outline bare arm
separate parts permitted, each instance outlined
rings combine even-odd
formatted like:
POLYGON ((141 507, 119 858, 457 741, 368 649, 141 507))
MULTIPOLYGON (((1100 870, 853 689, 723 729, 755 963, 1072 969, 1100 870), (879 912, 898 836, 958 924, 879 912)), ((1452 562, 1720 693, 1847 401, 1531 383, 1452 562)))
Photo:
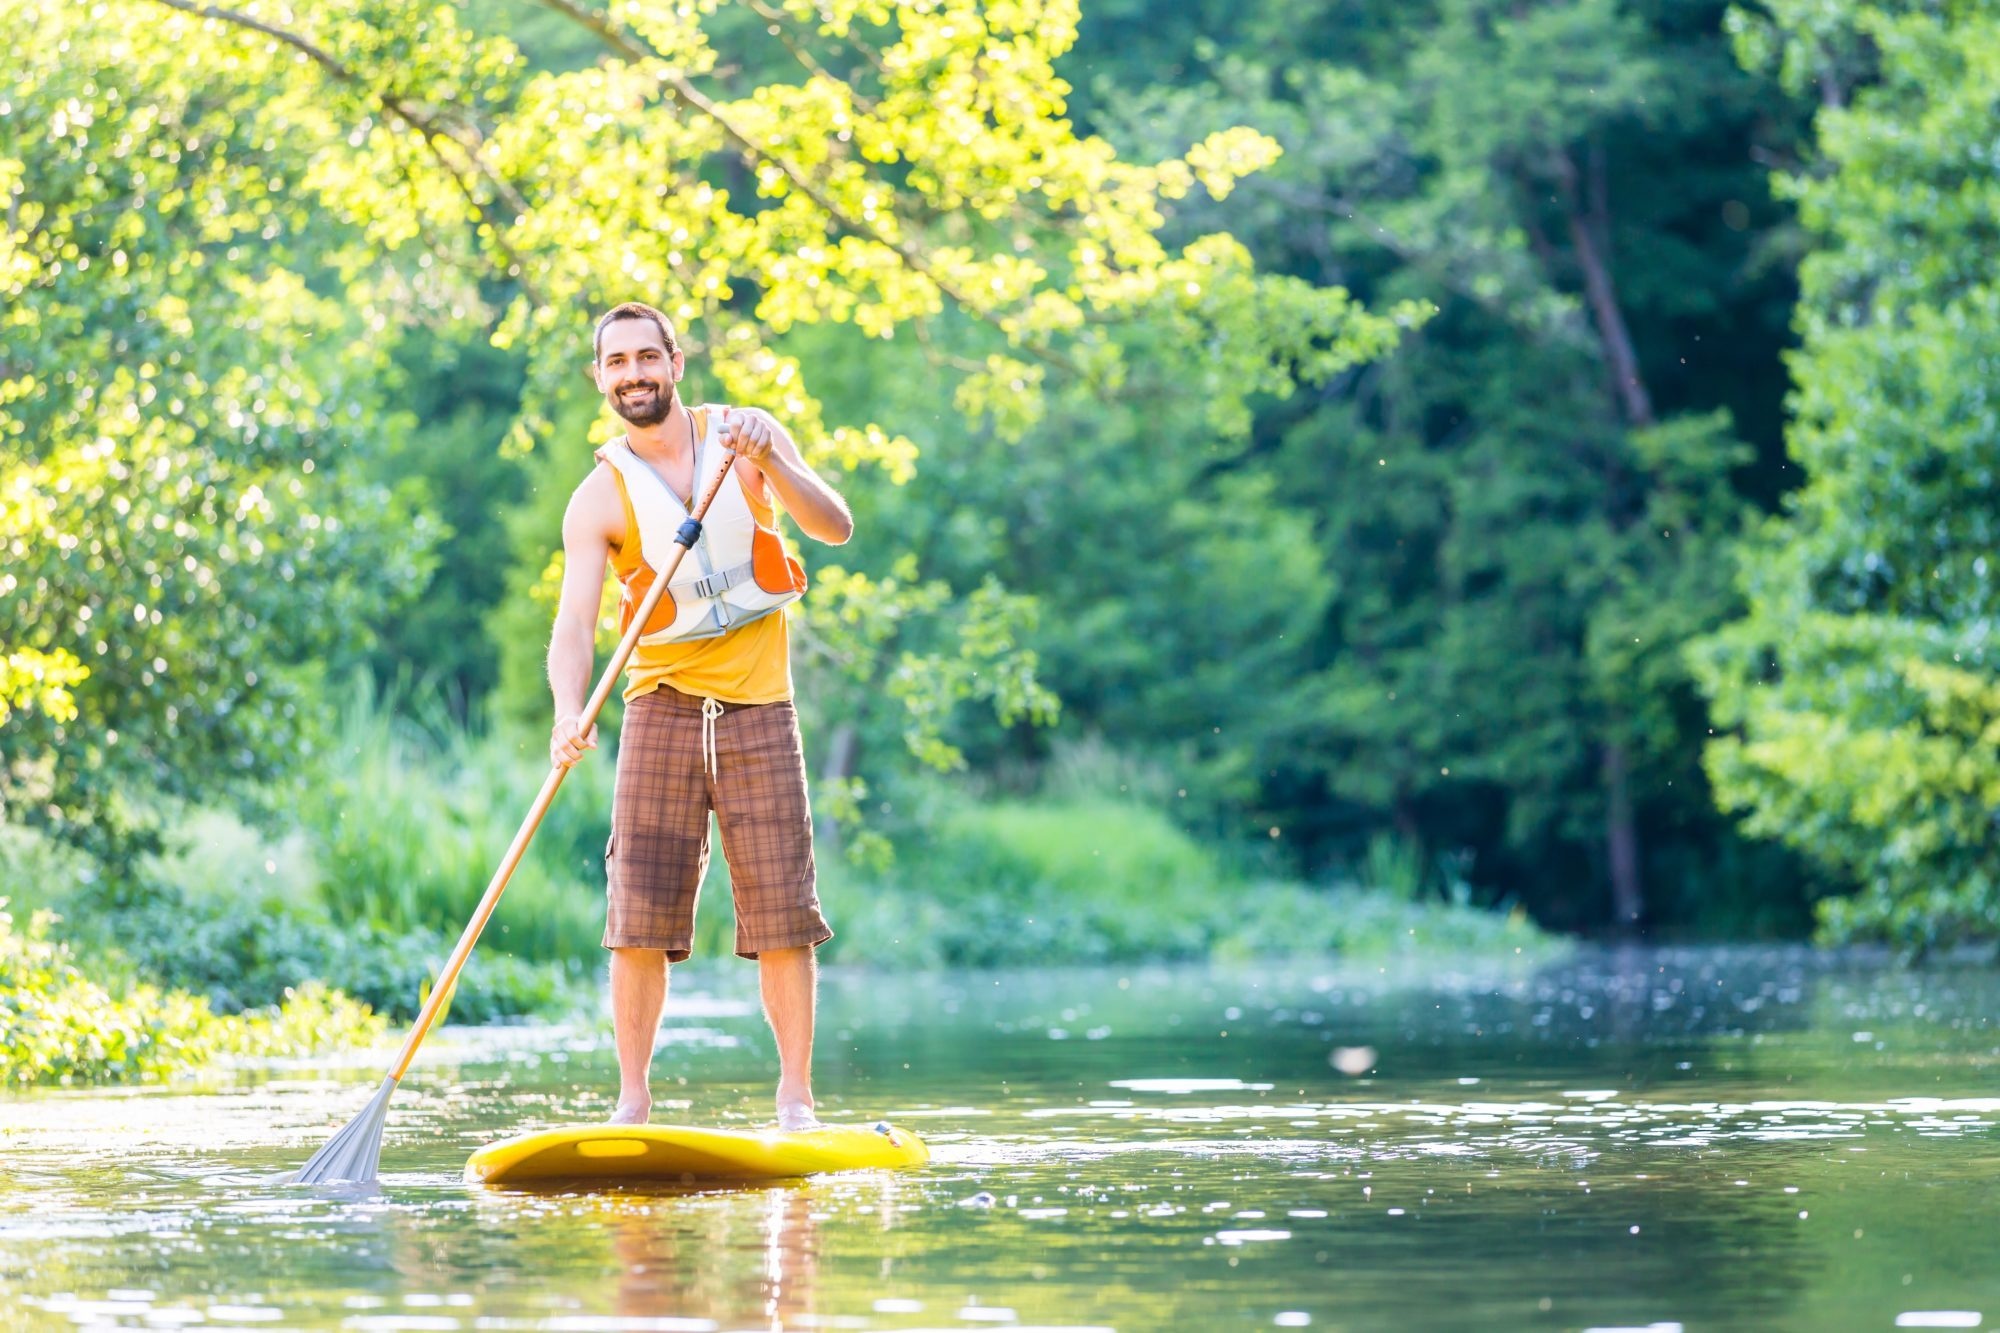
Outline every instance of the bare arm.
POLYGON ((595 632, 612 533, 607 511, 615 498, 609 479, 600 466, 575 491, 563 519, 564 573, 548 655, 548 673, 553 697, 555 719, 551 740, 551 762, 566 766, 580 759, 584 751, 596 747, 595 726, 584 732, 580 724, 594 665, 595 632))
POLYGON ((767 413, 759 409, 727 408, 722 425, 724 434, 742 458, 761 475, 784 508, 807 536, 832 545, 844 544, 853 533, 853 519, 844 499, 807 464, 789 432, 767 413))

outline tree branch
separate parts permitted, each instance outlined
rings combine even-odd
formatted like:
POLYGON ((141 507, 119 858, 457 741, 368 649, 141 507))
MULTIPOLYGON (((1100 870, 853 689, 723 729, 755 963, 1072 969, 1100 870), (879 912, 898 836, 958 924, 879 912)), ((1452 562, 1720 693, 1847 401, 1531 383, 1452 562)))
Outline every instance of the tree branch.
MULTIPOLYGON (((789 16, 758 0, 738 0, 745 6, 774 26, 774 34, 808 68, 821 73, 825 72, 811 56, 775 27, 789 23, 789 16)), ((844 46, 880 76, 887 77, 887 67, 878 55, 866 43, 849 37, 844 46)))
POLYGON ((788 22, 787 16, 756 0, 738 0, 741 4, 766 21, 769 31, 792 55, 796 61, 812 75, 823 78, 832 78, 812 54, 792 38, 787 30, 788 22))
POLYGON ((418 132, 426 146, 453 181, 476 216, 488 226, 493 244, 532 296, 532 286, 526 267, 504 239, 504 228, 495 221, 463 175, 467 168, 485 180, 518 216, 529 211, 526 201, 511 185, 495 173, 480 155, 478 141, 468 142, 391 91, 370 89, 361 74, 306 38, 242 12, 189 0, 153 0, 157 5, 261 33, 305 55, 336 81, 369 90, 383 110, 418 132), (444 151, 443 144, 448 142, 462 155, 463 165, 454 164, 444 151))
POLYGON ((306 39, 247 14, 187 0, 154 0, 154 2, 201 18, 213 19, 235 26, 257 31, 299 51, 342 81, 356 81, 354 73, 328 53, 306 39))
MULTIPOLYGON (((759 146, 722 114, 721 110, 678 71, 660 65, 659 79, 672 99, 712 120, 746 157, 776 168, 799 190, 845 230, 857 236, 872 239, 897 253, 909 267, 967 310, 973 309, 970 301, 934 272, 926 259, 907 242, 890 240, 841 208, 788 159, 759 146)), ((541 5, 565 15, 594 32, 610 49, 637 64, 661 65, 658 55, 611 22, 571 0, 537 0, 541 5)))
MULTIPOLYGON (((793 186, 821 209, 844 232, 883 245, 967 313, 996 328, 999 322, 974 304, 967 295, 939 275, 921 251, 907 241, 890 239, 864 221, 851 215, 814 184, 793 162, 760 146, 722 114, 719 107, 676 70, 661 64, 659 56, 610 20, 572 0, 537 0, 542 6, 564 15, 593 33, 613 52, 633 62, 657 67, 660 84, 671 100, 712 120, 745 157, 777 169, 793 186)), ((1069 373, 1078 373, 1075 364, 1052 350, 1032 344, 1020 344, 1022 352, 1069 373)))

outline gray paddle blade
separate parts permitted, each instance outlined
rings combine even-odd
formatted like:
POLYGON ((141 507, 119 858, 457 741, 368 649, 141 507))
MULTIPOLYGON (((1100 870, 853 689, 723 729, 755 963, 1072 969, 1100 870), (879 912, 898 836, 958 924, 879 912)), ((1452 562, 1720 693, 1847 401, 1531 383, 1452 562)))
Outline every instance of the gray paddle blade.
POLYGON ((287 1178, 288 1183, 317 1185, 341 1182, 364 1183, 375 1181, 378 1170, 380 1149, 389 1101, 397 1085, 397 1079, 387 1077, 366 1107, 321 1148, 297 1173, 287 1178))

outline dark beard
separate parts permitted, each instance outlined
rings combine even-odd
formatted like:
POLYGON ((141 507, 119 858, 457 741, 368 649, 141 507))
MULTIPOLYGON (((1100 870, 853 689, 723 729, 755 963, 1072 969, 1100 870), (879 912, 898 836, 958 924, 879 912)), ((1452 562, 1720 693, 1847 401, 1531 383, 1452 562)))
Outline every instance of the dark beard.
POLYGON ((614 412, 634 427, 650 427, 663 422, 675 407, 674 394, 670 391, 656 387, 653 396, 642 406, 633 404, 621 394, 608 395, 608 399, 614 412))

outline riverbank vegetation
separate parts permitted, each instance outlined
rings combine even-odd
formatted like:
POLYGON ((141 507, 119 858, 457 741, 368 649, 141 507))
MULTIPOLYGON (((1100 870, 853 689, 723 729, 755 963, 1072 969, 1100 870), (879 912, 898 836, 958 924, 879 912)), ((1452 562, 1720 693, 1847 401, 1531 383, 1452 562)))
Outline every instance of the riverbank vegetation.
MULTIPOLYGON (((589 313, 638 295, 666 306, 690 351, 689 398, 770 406, 853 503, 856 540, 803 551, 813 586, 794 616, 794 660, 837 960, 904 967, 1387 949, 1413 940, 1529 950, 1544 932, 1891 941, 1909 953, 2000 937, 1993 543, 1995 425, 1981 395, 2000 332, 1988 252, 2000 200, 1988 154, 2000 20, 1987 6, 1547 0, 944 3, 596 12, 523 0, 242 5, 201 15, 161 0, 0 4, 18 38, 0 58, 0 855, 17 913, 53 908, 70 968, 246 1012, 319 981, 393 1019, 409 1013, 541 779, 548 706, 542 671, 565 500, 613 425, 583 379, 589 313)), ((572 774, 453 1002, 460 1019, 560 1012, 594 987, 610 748, 572 774)), ((726 912, 703 917, 702 950, 727 951, 726 912)))
POLYGON ((122 977, 108 982, 84 975, 67 945, 50 937, 54 919, 44 911, 19 922, 0 899, 0 1001, 6 1021, 0 1024, 0 1074, 9 1088, 48 1083, 155 1080, 201 1067, 221 1056, 300 1056, 372 1040, 383 1034, 382 1020, 364 1007, 314 981, 284 991, 275 1003, 228 1014, 217 1014, 204 997, 122 977))
MULTIPOLYGON (((165 850, 114 891, 72 853, 14 831, 0 851, 7 880, 39 894, 25 930, 8 936, 9 984, 34 998, 29 1033, 0 1053, 21 1080, 157 1077, 228 1054, 294 1054, 381 1033, 383 1021, 413 1018, 531 791, 543 774, 539 741, 464 730, 434 700, 380 700, 363 688, 344 712, 335 753, 348 779, 320 784, 310 814, 275 837, 217 809, 184 812, 165 850)), ((1309 886, 1201 845, 1140 796, 1092 794, 1109 764, 1100 754, 1070 762, 1063 784, 1027 798, 991 798, 932 784, 905 817, 875 822, 877 844, 866 865, 832 855, 821 890, 838 935, 821 954, 830 965, 918 968, 1346 955, 1366 959, 1417 949, 1456 955, 1551 957, 1561 946, 1520 912, 1472 907, 1469 888, 1438 868, 1377 856, 1378 882, 1309 886)), ((580 764, 569 780, 598 799, 573 799, 546 823, 457 987, 448 1013, 459 1022, 571 1017, 598 1005, 602 898, 601 852, 608 830, 610 755, 580 764)), ((705 884, 695 952, 710 961, 734 950, 727 865, 718 857, 705 884)))

